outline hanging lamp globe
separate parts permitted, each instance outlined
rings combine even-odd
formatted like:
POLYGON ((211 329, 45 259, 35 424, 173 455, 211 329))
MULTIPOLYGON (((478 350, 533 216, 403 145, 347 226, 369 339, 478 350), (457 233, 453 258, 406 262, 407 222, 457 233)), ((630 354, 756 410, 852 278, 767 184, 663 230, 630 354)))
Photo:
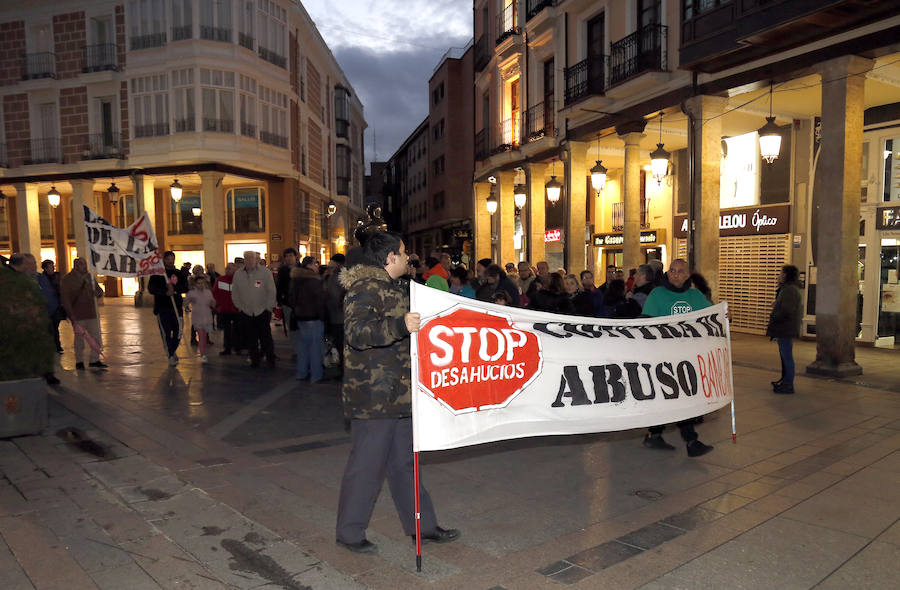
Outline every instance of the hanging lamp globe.
POLYGON ((107 190, 107 194, 109 199, 109 202, 113 205, 117 204, 119 200, 120 190, 113 181, 110 186, 107 190))
POLYGON ((562 183, 557 180, 555 175, 551 175, 551 180, 547 182, 545 186, 547 193, 547 197, 551 204, 554 205, 560 200, 562 185, 562 183))
POLYGON ((592 187, 598 194, 604 188, 607 176, 608 169, 602 165, 601 160, 597 160, 595 166, 590 170, 592 187))
POLYGON ((176 177, 173 182, 170 186, 170 191, 171 197, 177 204, 181 200, 183 192, 183 188, 176 177))
POLYGON ((527 199, 527 193, 525 185, 521 184, 517 184, 514 188, 514 202, 516 207, 520 209, 524 207, 526 203, 527 199))
POLYGON ((661 184, 668 174, 668 172, 671 156, 669 152, 663 148, 663 143, 657 143, 657 149, 650 153, 651 163, 651 174, 658 184, 661 184))
POLYGON ((766 117, 766 124, 758 130, 760 151, 762 157, 769 165, 779 156, 782 137, 774 117, 766 117))
POLYGON ((333 200, 330 200, 327 206, 326 215, 326 216, 330 218, 331 217, 335 214, 337 209, 336 204, 333 200))
POLYGON ((487 197, 486 202, 486 207, 489 214, 493 215, 497 211, 498 207, 498 201, 496 197, 492 194, 487 197))
POLYGON ((49 203, 51 207, 56 208, 60 205, 61 196, 57 189, 55 189, 53 185, 47 195, 49 203))

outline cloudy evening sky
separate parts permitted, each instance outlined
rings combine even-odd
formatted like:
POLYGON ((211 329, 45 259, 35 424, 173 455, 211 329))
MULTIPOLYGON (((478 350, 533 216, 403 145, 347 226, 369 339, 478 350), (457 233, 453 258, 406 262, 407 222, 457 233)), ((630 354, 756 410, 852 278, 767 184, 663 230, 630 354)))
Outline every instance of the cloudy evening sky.
POLYGON ((451 47, 463 47, 472 38, 472 0, 301 0, 362 102, 367 123, 365 146, 367 163, 375 158, 374 139, 377 134, 377 158, 382 161, 390 157, 428 112, 428 81, 441 56, 451 47))

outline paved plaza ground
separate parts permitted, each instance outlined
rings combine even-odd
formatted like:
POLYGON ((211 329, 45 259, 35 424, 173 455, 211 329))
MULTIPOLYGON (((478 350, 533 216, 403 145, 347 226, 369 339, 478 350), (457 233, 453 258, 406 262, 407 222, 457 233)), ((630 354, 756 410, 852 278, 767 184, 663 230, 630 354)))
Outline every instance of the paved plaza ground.
MULTIPOLYGON (((256 588, 277 589, 608 589, 837 589, 896 588, 900 569, 900 361, 897 351, 856 349, 864 375, 846 380, 798 377, 795 396, 774 396, 768 383, 778 375, 777 347, 760 336, 733 335, 738 441, 732 445, 728 410, 708 415, 698 431, 715 452, 690 460, 679 443, 676 453, 643 449, 640 431, 518 440, 423 455, 423 479, 434 499, 441 525, 463 531, 457 543, 423 546, 423 572, 416 573, 414 545, 403 534, 387 489, 380 498, 367 536, 380 548, 376 555, 356 555, 334 545, 334 525, 340 479, 350 445, 341 416, 338 381, 314 385, 295 381, 286 337, 277 333, 278 368, 253 370, 242 357, 219 357, 216 345, 206 366, 183 344, 178 367, 168 367, 152 312, 115 299, 101 308, 109 370, 74 372, 71 330, 63 329, 64 352, 51 402, 51 425, 43 434, 0 441, 0 590, 101 588, 110 590, 256 588)), ((798 369, 815 357, 815 343, 797 344, 798 369)))

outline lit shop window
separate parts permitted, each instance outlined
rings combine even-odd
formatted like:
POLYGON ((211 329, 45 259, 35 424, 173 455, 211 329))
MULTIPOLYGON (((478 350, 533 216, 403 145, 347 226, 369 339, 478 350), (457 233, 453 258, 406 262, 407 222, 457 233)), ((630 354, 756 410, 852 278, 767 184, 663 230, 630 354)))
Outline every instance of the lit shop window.
POLYGON ((255 187, 253 188, 241 188, 229 190, 226 195, 226 233, 253 233, 265 231, 265 194, 264 189, 255 187))

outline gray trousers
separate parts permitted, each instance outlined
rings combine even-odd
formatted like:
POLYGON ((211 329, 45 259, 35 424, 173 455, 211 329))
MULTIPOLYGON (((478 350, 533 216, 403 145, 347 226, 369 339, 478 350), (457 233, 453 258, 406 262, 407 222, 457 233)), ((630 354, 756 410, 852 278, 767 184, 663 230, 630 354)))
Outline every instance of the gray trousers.
MULTIPOLYGON (((412 418, 397 419, 352 419, 351 428, 352 446, 341 484, 336 531, 337 540, 348 543, 357 543, 363 540, 384 481, 387 476, 392 497, 406 535, 415 535, 414 467, 412 445, 412 418)), ((420 479, 420 497, 421 535, 426 536, 434 533, 437 525, 435 511, 430 497, 420 479)))

